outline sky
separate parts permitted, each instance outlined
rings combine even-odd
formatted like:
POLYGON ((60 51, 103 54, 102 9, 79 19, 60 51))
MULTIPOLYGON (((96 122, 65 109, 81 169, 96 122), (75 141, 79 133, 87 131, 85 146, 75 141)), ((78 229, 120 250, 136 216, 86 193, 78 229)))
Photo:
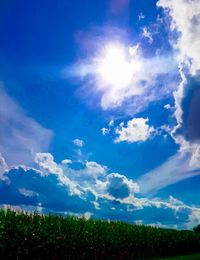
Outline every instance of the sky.
POLYGON ((95 0, 76 0, 42 1, 9 0, 0 2, 0 192, 0 207, 36 211, 46 213, 82 216, 86 218, 117 220, 133 223, 180 229, 191 229, 200 222, 200 37, 200 0, 95 0))

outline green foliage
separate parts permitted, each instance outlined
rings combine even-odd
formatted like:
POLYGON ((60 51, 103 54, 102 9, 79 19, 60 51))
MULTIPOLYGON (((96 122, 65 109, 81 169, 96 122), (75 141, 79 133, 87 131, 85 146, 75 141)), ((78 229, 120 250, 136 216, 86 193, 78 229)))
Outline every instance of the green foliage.
POLYGON ((200 224, 195 227, 192 229, 196 232, 199 232, 200 234, 200 224))
POLYGON ((108 259, 148 259, 154 257, 158 257, 190 254, 200 252, 200 234, 192 231, 179 231, 168 229, 164 229, 153 227, 149 227, 142 225, 133 225, 121 222, 111 222, 99 220, 86 220, 83 218, 55 216, 50 215, 48 216, 36 214, 38 213, 28 214, 23 212, 19 213, 9 210, 0 210, 0 259, 16 258, 19 259, 108 259))

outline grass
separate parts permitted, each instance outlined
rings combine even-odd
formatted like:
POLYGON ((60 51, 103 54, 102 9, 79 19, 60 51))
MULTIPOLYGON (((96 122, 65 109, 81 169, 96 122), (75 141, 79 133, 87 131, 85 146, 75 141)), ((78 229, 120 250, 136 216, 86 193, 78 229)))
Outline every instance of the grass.
MULTIPOLYGON (((149 259, 161 257, 169 257, 179 255, 187 255, 195 253, 200 253, 200 237, 199 233, 191 231, 180 231, 169 229, 165 229, 140 225, 133 225, 122 222, 111 222, 99 220, 87 220, 83 218, 55 216, 49 215, 29 214, 21 212, 19 213, 9 210, 0 210, 0 258, 5 259, 9 258, 18 259, 106 259, 149 259)), ((183 258, 174 258, 178 260, 183 258)))

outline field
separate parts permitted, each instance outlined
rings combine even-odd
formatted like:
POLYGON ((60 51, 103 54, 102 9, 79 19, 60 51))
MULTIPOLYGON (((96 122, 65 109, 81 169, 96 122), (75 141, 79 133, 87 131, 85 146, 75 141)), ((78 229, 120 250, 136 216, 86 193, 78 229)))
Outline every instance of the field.
MULTIPOLYGON (((179 231, 168 229, 164 229, 140 225, 133 225, 121 222, 112 222, 97 220, 87 220, 83 218, 55 216, 48 216, 36 214, 18 213, 10 210, 0 210, 0 259, 6 259, 10 258, 15 259, 106 259, 147 259, 160 258, 181 255, 187 255, 196 253, 200 253, 200 233, 191 231, 179 231)), ((182 259, 199 259, 197 258, 191 258, 187 257, 182 259)), ((177 260, 182 258, 173 258, 177 260)))
POLYGON ((194 255, 179 256, 172 257, 166 258, 157 258, 154 260, 199 260, 200 258, 200 254, 192 254, 194 255))

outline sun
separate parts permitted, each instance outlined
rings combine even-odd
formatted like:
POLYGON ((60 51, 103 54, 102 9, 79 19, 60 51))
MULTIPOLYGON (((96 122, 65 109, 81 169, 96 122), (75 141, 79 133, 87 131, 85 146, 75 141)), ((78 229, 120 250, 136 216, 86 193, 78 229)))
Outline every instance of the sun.
POLYGON ((111 86, 118 88, 126 86, 130 84, 133 74, 132 64, 127 55, 126 48, 125 50, 124 46, 111 44, 105 47, 102 52, 97 66, 97 71, 104 85, 111 86))

